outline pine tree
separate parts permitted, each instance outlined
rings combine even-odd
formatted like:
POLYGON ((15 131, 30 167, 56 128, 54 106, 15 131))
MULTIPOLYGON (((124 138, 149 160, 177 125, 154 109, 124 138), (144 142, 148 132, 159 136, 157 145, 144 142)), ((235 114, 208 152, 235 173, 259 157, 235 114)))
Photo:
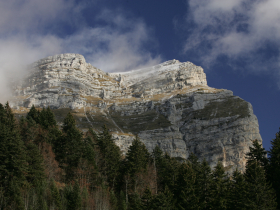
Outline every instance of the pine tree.
POLYGON ((40 111, 36 110, 35 106, 33 104, 32 106, 28 113, 27 114, 26 118, 29 120, 31 119, 35 121, 37 123, 39 123, 40 120, 39 119, 40 111))
POLYGON ((98 147, 100 151, 101 156, 100 160, 98 164, 100 170, 105 177, 110 187, 114 188, 116 182, 116 178, 118 177, 120 167, 121 153, 119 148, 114 142, 111 135, 110 135, 109 131, 106 126, 103 126, 103 132, 98 136, 97 141, 98 147))
POLYGON ((59 191, 54 180, 52 178, 50 187, 52 199, 55 207, 56 207, 57 210, 62 210, 61 195, 60 197, 59 191))
POLYGON ((76 123, 74 118, 72 114, 68 112, 68 114, 64 120, 64 123, 62 127, 63 133, 63 134, 60 138, 56 139, 54 143, 53 142, 54 148, 54 149, 57 161, 61 164, 59 165, 66 170, 66 177, 68 181, 69 181, 74 178, 75 174, 74 173, 75 167, 76 169, 82 156, 82 134, 76 126, 76 123))
POLYGON ((171 158, 167 152, 158 163, 157 169, 158 181, 158 190, 160 191, 164 191, 166 185, 173 193, 175 191, 176 187, 176 180, 178 175, 180 164, 175 158, 171 158))
POLYGON ((20 186, 24 183, 25 179, 25 174, 27 170, 26 163, 26 158, 25 147, 23 142, 20 136, 20 133, 13 114, 11 109, 8 103, 4 106, 0 104, 0 162, 0 186, 4 191, 4 196, 7 202, 6 205, 11 205, 14 201, 20 210, 23 204, 19 193, 20 191, 20 186))
POLYGON ((39 151, 37 146, 34 143, 30 142, 31 143, 27 143, 26 148, 27 156, 26 154, 27 168, 27 174, 25 175, 28 182, 34 184, 37 182, 42 182, 45 177, 43 162, 43 160, 42 156, 39 151))
POLYGON ((78 182, 76 181, 73 188, 72 185, 68 185, 65 189, 65 194, 67 202, 67 206, 66 209, 69 210, 77 210, 81 209, 82 202, 80 192, 80 188, 78 182))
POLYGON ((144 144, 140 141, 138 137, 136 135, 136 139, 133 141, 131 146, 130 146, 126 155, 126 168, 128 172, 131 176, 132 177, 137 173, 141 172, 143 170, 145 171, 147 168, 148 163, 149 159, 149 153, 144 144))
POLYGON ((198 191, 198 187, 196 182, 197 180, 197 174, 193 167, 193 164, 190 162, 186 163, 182 163, 179 169, 178 177, 176 181, 176 185, 177 187, 176 191, 177 203, 178 209, 183 209, 181 210, 188 209, 194 209, 192 210, 198 209, 199 198, 198 191))
POLYGON ((245 179, 244 175, 236 169, 233 174, 232 177, 229 195, 229 208, 230 210, 234 210, 238 209, 241 210, 245 210, 246 208, 245 201, 247 200, 244 198, 248 197, 248 184, 245 179))
POLYGON ((141 196, 141 201, 142 207, 143 209, 147 209, 147 210, 151 208, 152 194, 150 188, 146 187, 146 188, 144 192, 142 198, 141 196))
POLYGON ((120 194, 120 196, 118 204, 118 210, 127 210, 127 206, 126 199, 125 195, 123 191, 121 191, 120 194))
POLYGON ((131 210, 142 210, 141 199, 138 193, 134 192, 136 193, 131 194, 129 197, 129 202, 128 209, 131 210))
POLYGON ((269 164, 270 162, 268 169, 268 178, 272 185, 276 193, 277 200, 278 206, 278 210, 280 207, 280 178, 279 180, 280 174, 280 128, 279 131, 276 135, 275 140, 274 138, 271 142, 272 146, 269 152, 269 164))
POLYGON ((212 184, 210 187, 211 193, 210 205, 215 209, 218 210, 228 209, 227 208, 229 204, 229 183, 230 185, 229 179, 225 173, 225 170, 221 162, 218 162, 212 174, 213 179, 212 184))
POLYGON ((169 210, 174 210, 175 208, 173 195, 166 185, 164 192, 161 192, 157 195, 153 196, 152 200, 151 201, 149 210, 150 209, 169 210))
POLYGON ((140 183, 138 182, 142 180, 140 178, 139 180, 139 175, 146 172, 149 160, 149 153, 144 144, 140 141, 138 137, 135 137, 137 138, 133 141, 131 146, 130 146, 126 155, 125 162, 125 173, 131 177, 134 192, 136 192, 136 188, 140 183))
POLYGON ((200 165, 197 175, 197 185, 198 189, 199 201, 198 209, 210 209, 211 191, 211 187, 213 179, 212 178, 212 174, 211 169, 207 161, 204 159, 200 165))
POLYGON ((250 166, 251 161, 253 164, 256 160, 261 166, 266 168, 268 164, 268 160, 266 156, 267 152, 265 150, 262 146, 263 145, 259 143, 257 139, 252 142, 253 143, 253 147, 249 147, 250 152, 246 154, 247 161, 250 166))
POLYGON ((246 205, 246 209, 257 209, 262 210, 260 209, 272 210, 276 209, 277 204, 275 200, 275 193, 270 184, 267 182, 264 168, 263 167, 256 159, 255 161, 251 161, 247 163, 245 175, 245 178, 248 184, 247 192, 246 194, 247 196, 245 201, 244 201, 246 205))
POLYGON ((267 209, 269 210, 276 209, 275 193, 271 186, 267 181, 265 167, 267 167, 267 162, 266 153, 256 139, 253 143, 253 147, 250 147, 250 151, 247 155, 248 160, 246 166, 245 179, 248 184, 247 195, 245 202, 247 209, 267 209))

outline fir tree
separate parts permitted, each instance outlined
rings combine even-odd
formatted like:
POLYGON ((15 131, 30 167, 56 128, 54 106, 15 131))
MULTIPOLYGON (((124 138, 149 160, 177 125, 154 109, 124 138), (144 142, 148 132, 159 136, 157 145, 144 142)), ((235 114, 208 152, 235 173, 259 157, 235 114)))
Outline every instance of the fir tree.
POLYGON ((120 167, 120 163, 121 155, 119 147, 114 143, 112 137, 109 132, 106 126, 103 127, 103 132, 98 136, 97 141, 98 146, 102 157, 99 162, 99 168, 104 176, 105 176, 109 186, 114 188, 116 182, 116 178, 118 177, 120 167))
POLYGON ((193 163, 187 162, 189 163, 185 163, 181 164, 176 182, 177 189, 176 190, 177 203, 178 209, 183 209, 181 210, 188 209, 194 209, 192 210, 198 209, 199 197, 198 193, 199 193, 198 189, 197 180, 197 174, 193 167, 193 163))
POLYGON ((236 169, 233 174, 232 177, 231 183, 230 183, 229 202, 228 208, 231 210, 237 210, 235 209, 244 210, 246 209, 245 201, 247 200, 244 198, 248 197, 248 184, 245 179, 244 175, 236 169))
POLYGON ((33 143, 31 142, 26 145, 26 149, 27 155, 26 154, 27 168, 27 172, 26 177, 27 181, 34 184, 37 182, 42 182, 45 177, 43 162, 43 160, 42 156, 39 151, 37 146, 33 143))
POLYGON ((74 178, 74 170, 78 165, 82 155, 82 134, 76 126, 76 123, 74 118, 72 114, 68 113, 67 117, 64 119, 64 123, 62 128, 63 132, 63 135, 53 143, 54 145, 54 149, 56 156, 56 158, 60 164, 60 166, 66 170, 66 177, 68 181, 69 181, 74 178))
POLYGON ((197 192, 199 196, 199 204, 198 209, 210 209, 211 191, 210 189, 212 184, 212 178, 211 169, 207 161, 204 159, 202 163, 200 165, 197 175, 197 184, 198 190, 197 192))
POLYGON ((59 191, 54 180, 52 178, 50 187, 52 199, 55 207, 56 207, 57 210, 62 210, 61 195, 60 197, 59 191))
POLYGON ((229 183, 230 185, 229 179, 225 173, 225 170, 221 162, 217 162, 219 163, 216 165, 214 170, 212 174, 213 179, 211 187, 210 186, 211 194, 210 205, 211 205, 213 209, 220 210, 227 209, 227 208, 229 204, 229 183))
POLYGON ((257 139, 252 142, 253 143, 253 147, 249 147, 250 152, 246 154, 247 161, 249 165, 252 163, 254 163, 256 161, 263 167, 267 167, 268 161, 267 157, 266 156, 267 152, 265 150, 262 146, 261 143, 260 145, 257 139))
POLYGON ((21 208, 23 204, 19 193, 20 186, 24 183, 25 179, 25 174, 27 170, 26 163, 26 156, 25 147, 23 142, 20 136, 20 133, 15 121, 14 116, 11 109, 8 103, 4 106, 0 105, 0 159, 0 186, 4 191, 4 196, 7 202, 6 205, 11 205, 11 203, 15 202, 17 207, 21 208))
POLYGON ((274 189, 276 193, 277 200, 278 206, 278 210, 280 207, 280 178, 279 180, 280 174, 280 128, 278 133, 276 133, 276 137, 271 142, 272 146, 269 152, 269 160, 268 175, 269 181, 271 182, 274 189))
POLYGON ((130 146, 126 155, 126 168, 128 172, 131 176, 132 177, 137 173, 141 172, 143 170, 145 171, 147 168, 148 163, 149 159, 149 155, 148 151, 145 146, 139 139, 136 135, 136 139, 133 141, 131 146, 130 146))
POLYGON ((133 141, 131 146, 130 146, 126 155, 125 164, 125 172, 131 179, 134 192, 136 192, 136 189, 139 184, 139 181, 143 181, 142 180, 138 178, 141 173, 145 173, 147 170, 148 163, 149 159, 149 155, 148 151, 143 143, 136 137, 137 138, 133 141))
POLYGON ((271 186, 267 181, 266 178, 265 171, 261 163, 256 160, 255 161, 251 161, 247 163, 245 175, 245 178, 248 184, 247 193, 246 192, 247 197, 246 197, 244 202, 246 205, 246 209, 257 209, 262 210, 260 209, 272 210, 276 209, 275 193, 271 186))
POLYGON ((145 191, 144 192, 142 197, 141 198, 142 207, 143 209, 147 209, 147 210, 151 208, 152 194, 150 188, 146 187, 145 191))
POLYGON ((129 204, 128 209, 131 210, 142 210, 141 199, 138 193, 134 193, 130 195, 129 198, 129 204))
POLYGON ((157 195, 153 196, 153 199, 151 200, 150 207, 149 209, 155 210, 153 209, 164 210, 174 210, 175 208, 173 195, 170 190, 169 190, 167 186, 166 187, 164 191, 165 192, 161 192, 157 195))
POLYGON ((26 118, 29 120, 31 119, 35 121, 37 123, 39 123, 40 120, 39 119, 40 111, 36 110, 35 106, 33 104, 32 106, 28 113, 27 114, 26 118))
POLYGON ((69 210, 77 210, 81 209, 82 202, 80 192, 80 188, 78 182, 76 181, 73 188, 72 185, 68 185, 65 189, 65 194, 67 202, 67 206, 66 209, 69 210))

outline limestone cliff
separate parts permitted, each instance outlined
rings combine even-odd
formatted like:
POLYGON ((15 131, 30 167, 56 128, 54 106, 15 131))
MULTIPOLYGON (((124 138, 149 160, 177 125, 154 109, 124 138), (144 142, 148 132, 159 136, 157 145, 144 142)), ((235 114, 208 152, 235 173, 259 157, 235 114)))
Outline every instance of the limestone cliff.
POLYGON ((220 160, 230 173, 237 167, 244 171, 245 163, 245 155, 252 144, 251 140, 258 139, 261 143, 257 119, 253 112, 251 104, 236 96, 229 90, 211 88, 207 85, 206 76, 202 68, 188 62, 183 63, 173 60, 148 68, 126 72, 114 73, 106 73, 87 63, 82 55, 74 54, 61 54, 40 60, 32 65, 29 76, 14 87, 15 96, 10 100, 17 114, 23 115, 33 104, 37 107, 45 107, 49 106, 54 109, 57 119, 60 123, 69 110, 74 114, 81 129, 91 127, 99 132, 102 125, 106 124, 112 132, 116 143, 125 154, 136 133, 151 152, 157 144, 165 151, 178 158, 187 158, 192 151, 201 159, 206 158, 212 167, 220 160))

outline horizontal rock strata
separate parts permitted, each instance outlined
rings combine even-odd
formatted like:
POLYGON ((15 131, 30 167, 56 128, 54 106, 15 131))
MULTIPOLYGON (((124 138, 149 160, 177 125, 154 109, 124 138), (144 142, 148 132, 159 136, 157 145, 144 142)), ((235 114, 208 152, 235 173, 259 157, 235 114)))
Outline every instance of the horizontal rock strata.
POLYGON ((57 120, 61 123, 67 112, 71 111, 77 119, 78 126, 83 130, 91 127, 99 132, 102 125, 106 124, 112 132, 115 142, 121 149, 125 153, 137 134, 150 152, 157 145, 172 156, 185 159, 193 152, 201 160, 205 158, 213 168, 220 160, 230 173, 236 169, 245 170, 245 155, 252 144, 252 140, 257 139, 261 142, 257 119, 253 112, 251 104, 236 96, 229 90, 211 88, 207 85, 206 76, 202 68, 188 62, 182 63, 177 60, 173 60, 148 68, 128 72, 114 73, 106 73, 86 62, 83 56, 78 54, 62 54, 42 59, 32 65, 29 76, 14 87, 14 96, 11 100, 11 104, 19 115, 25 114, 33 104, 37 107, 45 107, 50 106, 55 112, 57 120))

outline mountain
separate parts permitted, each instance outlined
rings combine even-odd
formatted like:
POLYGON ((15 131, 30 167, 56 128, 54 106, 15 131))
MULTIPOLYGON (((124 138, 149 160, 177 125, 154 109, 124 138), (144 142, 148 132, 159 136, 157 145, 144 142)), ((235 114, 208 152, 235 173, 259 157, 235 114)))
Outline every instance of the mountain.
POLYGON ((253 113, 252 105, 239 97, 233 95, 232 91, 214 88, 207 86, 206 76, 202 68, 188 62, 183 63, 176 60, 167 61, 152 67, 127 72, 113 73, 106 73, 86 62, 84 56, 77 54, 63 54, 52 56, 39 60, 30 67, 29 75, 14 86, 14 97, 9 101, 18 116, 24 115, 33 104, 39 108, 50 106, 54 111, 57 119, 60 123, 69 111, 73 113, 80 129, 85 130, 91 127, 98 132, 105 123, 110 130, 117 144, 125 154, 136 134, 151 152, 156 145, 173 157, 186 158, 193 152, 200 160, 205 158, 213 168, 220 160, 229 172, 233 172, 237 168, 244 171, 246 162, 245 155, 249 150, 253 140, 258 139, 262 143, 257 118, 253 113))

